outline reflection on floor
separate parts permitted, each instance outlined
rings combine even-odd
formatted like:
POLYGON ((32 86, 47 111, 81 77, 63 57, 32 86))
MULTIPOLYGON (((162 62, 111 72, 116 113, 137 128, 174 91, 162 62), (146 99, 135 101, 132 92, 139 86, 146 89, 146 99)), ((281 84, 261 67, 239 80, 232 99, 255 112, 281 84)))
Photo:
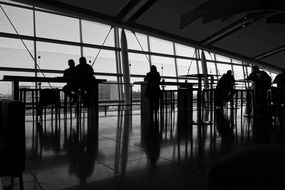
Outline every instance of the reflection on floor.
MULTIPOLYGON (((84 118, 79 123, 67 121, 66 126, 57 127, 51 123, 52 119, 48 118, 44 127, 33 125, 31 117, 26 116, 26 136, 27 159, 26 170, 24 174, 24 189, 115 189, 205 189, 206 177, 209 167, 218 160, 232 150, 252 144, 252 117, 244 117, 244 110, 237 109, 231 112, 227 109, 221 110, 217 109, 215 113, 203 113, 204 121, 214 117, 213 121, 197 125, 177 124, 177 110, 170 110, 156 121, 141 122, 141 116, 139 110, 133 110, 132 114, 128 111, 121 111, 105 116, 100 113, 99 122, 99 137, 96 131, 87 128, 84 118), (142 127, 141 123, 148 123, 142 127)), ((3 185, 8 187, 11 178, 3 178, 3 185)), ((16 179, 13 184, 15 189, 19 188, 16 179)))

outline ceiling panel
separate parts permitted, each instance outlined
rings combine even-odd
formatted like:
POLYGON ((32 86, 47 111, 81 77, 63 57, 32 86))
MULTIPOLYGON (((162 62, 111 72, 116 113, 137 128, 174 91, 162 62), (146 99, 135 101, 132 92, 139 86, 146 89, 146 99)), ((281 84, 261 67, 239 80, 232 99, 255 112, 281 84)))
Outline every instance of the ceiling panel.
POLYGON ((284 60, 285 56, 285 52, 280 52, 280 53, 272 55, 272 56, 264 58, 264 59, 261 60, 264 61, 270 64, 283 68, 285 68, 285 62, 284 60))
POLYGON ((285 35, 285 24, 266 24, 264 19, 237 31, 230 35, 220 40, 213 44, 215 46, 220 48, 229 50, 245 56, 253 58, 259 55, 283 45, 285 45, 285 38, 281 36, 285 35))
POLYGON ((177 3, 173 3, 173 0, 159 0, 137 20, 136 23, 153 28, 160 30, 169 32, 192 40, 199 41, 203 40, 203 39, 227 26, 241 17, 241 15, 234 16, 222 22, 219 20, 213 21, 206 24, 202 24, 202 18, 198 19, 192 23, 182 29, 180 27, 180 20, 182 15, 186 12, 191 10, 202 3, 204 1, 191 1, 191 5, 188 0, 182 0, 177 3))

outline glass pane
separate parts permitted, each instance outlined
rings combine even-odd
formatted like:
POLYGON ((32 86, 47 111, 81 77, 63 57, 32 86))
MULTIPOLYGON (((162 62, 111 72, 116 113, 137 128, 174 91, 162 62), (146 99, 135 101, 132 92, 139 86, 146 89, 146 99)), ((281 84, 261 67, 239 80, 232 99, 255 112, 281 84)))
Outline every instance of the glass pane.
POLYGON ((242 64, 242 61, 234 59, 232 59, 232 63, 237 64, 242 64))
POLYGON ((127 40, 128 44, 128 49, 132 49, 142 51, 148 51, 147 38, 147 37, 148 36, 137 33, 135 33, 135 34, 129 31, 125 30, 127 40))
POLYGON ((62 71, 68 68, 68 62, 69 58, 74 60, 76 65, 78 64, 78 61, 80 57, 80 48, 75 46, 62 45, 49 43, 37 42, 37 57, 38 65, 39 65, 41 69, 62 70, 62 71))
POLYGON ((21 41, 22 40, 17 39, 1 38, 0 36, 0 54, 1 60, 0 67, 6 67, 27 68, 34 68, 34 62, 33 57, 31 57, 30 53, 34 56, 33 42, 29 41, 24 41, 24 42, 28 48, 28 50, 25 49, 25 47, 21 41))
POLYGON ((161 53, 168 54, 174 55, 173 54, 173 46, 172 42, 167 41, 152 37, 150 37, 150 48, 151 52, 161 53))
POLYGON ((93 44, 98 45, 103 45, 103 42, 105 47, 106 46, 110 46, 114 47, 114 30, 110 28, 112 27, 107 25, 106 25, 94 22, 93 22, 82 20, 82 31, 83 43, 93 44))
POLYGON ((89 48, 83 48, 83 53, 87 60, 92 66, 93 64, 94 72, 111 73, 117 73, 116 64, 115 52, 113 51, 105 50, 101 50, 99 53, 99 49, 89 48))
POLYGON ((22 35, 26 35, 33 36, 33 12, 30 10, 15 7, 3 5, 2 6, 8 17, 8 18, 7 18, 3 12, 4 11, 0 10, 0 31, 3 32, 16 34, 18 32, 18 33, 22 35), (16 28, 17 32, 15 31, 10 23, 8 19, 10 19, 15 28, 16 28))
POLYGON ((231 65, 227 64, 217 64, 218 72, 219 75, 221 75, 225 74, 228 70, 232 70, 231 65))
POLYGON ((80 40, 79 20, 73 18, 57 15, 47 13, 36 11, 36 35, 40 37, 56 39, 62 40, 79 42, 80 40))
POLYGON ((196 61, 194 60, 178 59, 177 59, 178 75, 178 76, 192 74, 197 74, 197 68, 196 61))
POLYGON ((204 51, 206 59, 206 60, 210 60, 214 61, 215 60, 214 55, 214 53, 211 53, 207 51, 204 51))
POLYGON ((231 58, 220 55, 216 54, 216 61, 227 62, 231 63, 230 62, 230 59, 231 58))
POLYGON ((149 67, 149 61, 147 59, 146 55, 141 54, 137 54, 129 53, 129 57, 130 71, 131 74, 138 74, 145 75, 150 70, 149 67))
POLYGON ((209 74, 216 74, 216 68, 214 63, 212 62, 207 62, 207 69, 209 74))
POLYGON ((176 51, 176 55, 180 56, 193 57, 191 58, 195 57, 195 48, 194 48, 187 46, 179 44, 175 44, 176 51))
POLYGON ((239 79, 243 79, 244 78, 242 66, 236 66, 234 65, 233 67, 234 71, 233 71, 235 79, 238 80, 239 79))
POLYGON ((161 76, 171 76, 176 77, 176 71, 175 67, 174 58, 169 58, 157 56, 152 56, 152 65, 155 65, 157 67, 157 71, 159 72, 161 76))

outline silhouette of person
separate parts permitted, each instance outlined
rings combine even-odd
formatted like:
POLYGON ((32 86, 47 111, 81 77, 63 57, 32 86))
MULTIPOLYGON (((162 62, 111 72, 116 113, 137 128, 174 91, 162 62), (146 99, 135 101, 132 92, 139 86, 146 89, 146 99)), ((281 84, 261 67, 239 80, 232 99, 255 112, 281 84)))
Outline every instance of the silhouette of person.
POLYGON ((273 83, 277 83, 277 87, 284 88, 285 88, 285 68, 283 68, 281 72, 281 73, 278 74, 275 78, 273 82, 273 83))
POLYGON ((79 62, 79 63, 75 68, 75 74, 76 86, 79 91, 80 89, 80 94, 84 105, 88 105, 89 103, 89 99, 91 95, 92 88, 95 80, 94 81, 95 77, 92 75, 94 75, 94 71, 91 65, 87 64, 86 58, 84 57, 80 57, 79 62))
POLYGON ((253 113, 255 116, 253 121, 252 130, 252 138, 253 143, 269 143, 270 141, 271 129, 271 125, 272 121, 271 112, 268 108, 267 93, 269 89, 271 86, 271 77, 264 71, 260 71, 258 66, 255 65, 253 68, 253 72, 249 75, 247 79, 253 81, 252 87, 253 91, 253 113))
POLYGON ((271 77, 264 71, 259 70, 259 68, 256 64, 254 67, 253 65, 253 70, 251 74, 249 75, 247 79, 252 81, 253 83, 252 87, 254 92, 255 102, 258 104, 267 104, 267 92, 271 86, 271 77))
POLYGON ((65 79, 67 83, 62 89, 63 91, 68 97, 73 98, 75 97, 76 84, 75 83, 75 63, 73 59, 69 59, 68 62, 69 68, 64 70, 63 78, 65 79))
POLYGON ((219 80, 217 84, 216 89, 215 100, 216 106, 221 106, 223 105, 232 98, 235 92, 234 88, 235 80, 231 70, 228 70, 227 73, 223 74, 221 78, 219 80))
POLYGON ((154 112, 155 113, 155 117, 156 119, 158 109, 159 107, 160 89, 159 85, 161 78, 159 73, 157 70, 156 66, 152 65, 150 69, 150 73, 149 71, 144 79, 144 81, 147 81, 147 85, 146 90, 144 96, 148 98, 149 100, 150 112, 152 116, 154 112))

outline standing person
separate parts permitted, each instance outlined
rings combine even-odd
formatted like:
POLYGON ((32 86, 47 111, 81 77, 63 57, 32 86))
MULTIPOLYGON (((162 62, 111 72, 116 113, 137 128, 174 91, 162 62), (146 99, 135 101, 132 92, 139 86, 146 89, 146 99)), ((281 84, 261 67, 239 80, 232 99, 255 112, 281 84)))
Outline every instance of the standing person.
POLYGON ((228 101, 232 98, 235 92, 234 88, 235 80, 231 70, 228 70, 226 74, 223 74, 221 78, 219 80, 216 87, 215 100, 216 107, 217 106, 222 106, 228 101))
POLYGON ((271 86, 271 77, 264 71, 259 70, 259 68, 256 64, 254 67, 253 65, 253 70, 251 74, 249 75, 247 79, 253 82, 252 88, 254 92, 254 95, 256 103, 261 104, 267 104, 267 93, 269 89, 271 86))
POLYGON ((91 65, 87 64, 86 58, 84 57, 80 57, 79 62, 79 63, 75 68, 75 74, 76 86, 79 91, 80 89, 80 94, 84 105, 88 105, 89 103, 89 99, 91 95, 92 88, 94 83, 94 71, 91 65))
POLYGON ((281 73, 278 74, 275 78, 273 82, 273 83, 277 83, 277 87, 281 88, 285 88, 285 68, 283 68, 281 72, 281 73))
POLYGON ((157 116, 157 114, 159 106, 160 88, 159 86, 161 78, 159 73, 155 65, 152 65, 150 69, 150 73, 149 71, 144 79, 144 81, 147 81, 147 85, 146 90, 144 95, 149 99, 150 107, 150 112, 152 116, 154 112, 155 114, 155 119, 157 116))
POLYGON ((75 92, 76 88, 75 79, 75 63, 73 59, 69 59, 68 62, 69 68, 64 70, 63 78, 66 80, 67 84, 63 87, 63 91, 67 96, 71 98, 75 98, 75 92))
POLYGON ((253 143, 270 143, 271 132, 272 124, 272 119, 271 112, 268 106, 268 98, 267 94, 269 89, 271 86, 271 77, 264 71, 259 70, 259 67, 255 65, 252 72, 248 77, 247 79, 252 81, 253 82, 252 86, 253 92, 253 99, 252 103, 254 118, 253 116, 252 133, 252 138, 253 143))

